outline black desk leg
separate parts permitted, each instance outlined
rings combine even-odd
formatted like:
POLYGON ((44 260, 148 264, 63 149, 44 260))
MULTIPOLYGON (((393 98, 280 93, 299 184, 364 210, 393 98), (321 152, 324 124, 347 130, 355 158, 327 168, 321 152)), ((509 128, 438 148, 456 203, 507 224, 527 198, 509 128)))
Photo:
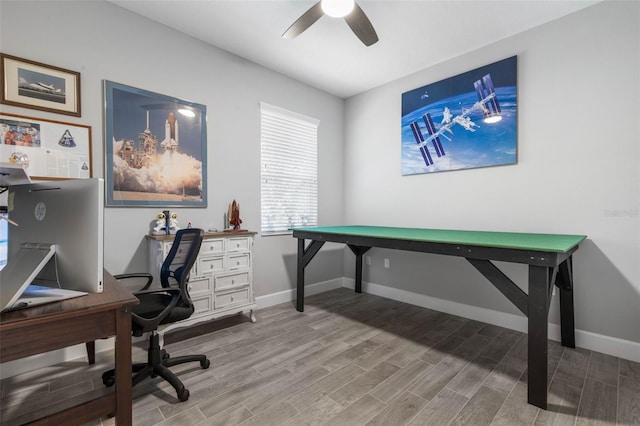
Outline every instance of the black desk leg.
POLYGON ((305 280, 304 276, 305 268, 308 264, 318 252, 325 242, 314 240, 305 248, 305 238, 298 238, 297 272, 297 285, 296 308, 299 312, 304 312, 304 302, 305 280))
POLYGON ((95 341, 88 341, 90 342, 85 342, 88 360, 88 363, 91 365, 95 364, 95 341))
POLYGON ((355 292, 360 293, 362 292, 362 268, 363 256, 371 247, 364 247, 352 245, 347 245, 355 255, 356 257, 355 283, 355 292))
POLYGON ((305 243, 305 238, 299 238, 298 241, 297 268, 297 284, 296 307, 297 311, 304 312, 304 273, 305 265, 304 261, 305 243))
POLYGON ((561 335, 561 342, 563 346, 575 348, 575 334, 574 315, 573 292, 572 263, 572 257, 570 257, 559 265, 559 272, 557 280, 557 286, 559 287, 560 307, 561 335))
POLYGON ((528 301, 528 402, 533 405, 546 410, 547 406, 548 332, 548 324, 549 273, 547 267, 530 265, 529 270, 528 301))

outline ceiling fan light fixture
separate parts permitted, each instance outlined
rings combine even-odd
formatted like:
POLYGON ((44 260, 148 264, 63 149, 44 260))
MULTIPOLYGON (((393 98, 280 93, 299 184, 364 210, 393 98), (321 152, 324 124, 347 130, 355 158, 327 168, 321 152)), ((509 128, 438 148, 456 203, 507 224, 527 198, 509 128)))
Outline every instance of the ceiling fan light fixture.
POLYGON ((321 0, 321 6, 324 13, 325 14, 331 17, 337 18, 341 18, 347 16, 353 9, 355 5, 354 0, 321 0))

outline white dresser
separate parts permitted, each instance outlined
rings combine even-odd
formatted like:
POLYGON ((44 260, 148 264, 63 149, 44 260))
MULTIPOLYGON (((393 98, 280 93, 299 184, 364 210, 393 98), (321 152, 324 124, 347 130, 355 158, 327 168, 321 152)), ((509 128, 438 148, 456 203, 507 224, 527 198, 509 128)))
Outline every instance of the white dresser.
MULTIPOLYGON (((188 290, 195 307, 195 313, 188 319, 164 328, 163 333, 173 329, 192 325, 196 323, 225 316, 247 312, 252 322, 256 321, 253 311, 256 307, 252 281, 252 251, 255 232, 239 231, 241 232, 226 232, 206 233, 197 259, 191 271, 188 290)), ((172 245, 174 235, 147 235, 149 257, 148 262, 148 270, 154 277, 154 285, 159 285, 160 268, 172 245)))

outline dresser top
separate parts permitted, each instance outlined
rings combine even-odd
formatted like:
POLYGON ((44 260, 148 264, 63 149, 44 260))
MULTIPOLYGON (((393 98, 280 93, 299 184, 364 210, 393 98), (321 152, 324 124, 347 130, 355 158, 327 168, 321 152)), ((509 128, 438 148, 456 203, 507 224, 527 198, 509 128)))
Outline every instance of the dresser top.
MULTIPOLYGON (((219 238, 228 238, 248 236, 253 236, 257 234, 257 232, 245 230, 241 230, 239 231, 213 232, 205 232, 204 239, 219 238)), ((173 240, 175 234, 165 235, 164 234, 158 235, 148 234, 144 236, 148 239, 162 241, 169 240, 173 240)))

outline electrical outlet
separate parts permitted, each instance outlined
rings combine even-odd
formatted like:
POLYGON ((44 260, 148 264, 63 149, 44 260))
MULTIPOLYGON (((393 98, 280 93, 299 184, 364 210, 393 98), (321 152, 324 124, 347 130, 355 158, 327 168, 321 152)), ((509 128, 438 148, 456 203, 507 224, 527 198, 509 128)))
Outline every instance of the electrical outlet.
POLYGON ((390 259, 386 258, 384 260, 384 267, 386 268, 390 268, 390 259))

